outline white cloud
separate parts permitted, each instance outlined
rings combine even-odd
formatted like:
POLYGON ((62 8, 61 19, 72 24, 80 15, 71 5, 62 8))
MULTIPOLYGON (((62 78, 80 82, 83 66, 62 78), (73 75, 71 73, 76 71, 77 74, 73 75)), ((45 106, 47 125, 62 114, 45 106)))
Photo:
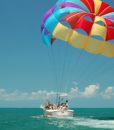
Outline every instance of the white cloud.
MULTIPOLYGON (((82 90, 78 89, 81 87, 77 87, 77 85, 74 86, 76 87, 72 87, 70 91, 67 93, 60 93, 60 95, 66 97, 66 96, 71 99, 76 98, 92 98, 98 96, 101 98, 105 98, 110 99, 114 98, 114 87, 110 86, 105 89, 106 90, 101 91, 99 85, 90 85, 84 88, 86 89, 82 90)), ((56 97, 57 93, 58 92, 52 91, 41 90, 30 92, 21 92, 17 90, 16 91, 8 92, 8 91, 4 89, 0 89, 0 100, 7 101, 11 101, 26 100, 38 100, 51 98, 56 97)))
POLYGON ((85 89, 81 91, 79 88, 78 86, 77 88, 77 82, 75 85, 76 87, 71 88, 70 92, 68 94, 70 99, 71 98, 88 98, 93 97, 98 94, 99 86, 100 85, 90 85, 86 87, 85 88, 85 89))
MULTIPOLYGON (((46 99, 51 98, 56 96, 58 94, 56 92, 52 91, 49 92, 45 90, 41 90, 30 92, 32 93, 26 92, 21 92, 17 90, 12 92, 9 92, 4 89, 0 89, 0 100, 10 101, 25 100, 31 100, 46 99)), ((66 93, 62 93, 60 94, 64 94, 66 93)))
POLYGON ((79 97, 80 94, 79 89, 78 87, 74 87, 76 88, 71 88, 70 93, 69 91, 68 96, 70 99, 74 98, 79 97))
POLYGON ((85 88, 85 91, 81 94, 85 97, 91 97, 96 95, 98 90, 99 90, 99 85, 89 85, 89 86, 85 88))
POLYGON ((114 98, 114 88, 111 86, 110 86, 106 88, 104 92, 101 93, 101 95, 105 98, 109 99, 114 98))

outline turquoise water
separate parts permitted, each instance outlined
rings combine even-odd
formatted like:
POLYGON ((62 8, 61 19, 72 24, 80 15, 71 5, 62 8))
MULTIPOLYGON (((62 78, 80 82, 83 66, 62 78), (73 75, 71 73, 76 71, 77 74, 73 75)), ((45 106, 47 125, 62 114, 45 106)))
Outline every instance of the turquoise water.
POLYGON ((55 119, 49 118, 47 119, 43 117, 43 113, 41 109, 15 109, 5 109, 1 108, 0 111, 0 130, 114 130, 114 109, 78 109, 74 109, 75 111, 75 117, 66 119, 55 119))

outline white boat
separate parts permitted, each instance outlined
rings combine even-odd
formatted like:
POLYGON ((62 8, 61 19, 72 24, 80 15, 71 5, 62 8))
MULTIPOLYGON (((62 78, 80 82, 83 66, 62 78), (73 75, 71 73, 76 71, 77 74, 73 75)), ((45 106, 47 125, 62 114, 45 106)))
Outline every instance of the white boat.
POLYGON ((59 100, 58 103, 54 104, 52 104, 48 101, 45 105, 41 105, 41 109, 42 108, 44 112, 44 116, 47 117, 61 118, 72 117, 74 116, 74 110, 69 109, 68 100, 66 100, 66 101, 61 103, 60 98, 59 96, 59 100))
POLYGON ((74 111, 70 109, 64 110, 59 109, 51 110, 53 109, 49 110, 46 110, 45 108, 44 112, 44 116, 47 117, 61 118, 72 117, 73 117, 74 113, 74 111))

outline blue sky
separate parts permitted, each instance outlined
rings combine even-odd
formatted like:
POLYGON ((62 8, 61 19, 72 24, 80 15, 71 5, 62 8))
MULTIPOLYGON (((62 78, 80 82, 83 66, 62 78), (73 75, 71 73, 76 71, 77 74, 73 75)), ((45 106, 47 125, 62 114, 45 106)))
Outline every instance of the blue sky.
MULTIPOLYGON (((45 12, 56 3, 56 0, 43 1, 35 0, 4 0, 0 0, 0 107, 38 107, 42 101, 40 97, 31 100, 23 99, 19 100, 23 94, 27 95, 24 97, 30 96, 37 92, 37 94, 45 94, 44 90, 50 94, 52 90, 54 94, 55 91, 67 92, 71 94, 73 91, 78 93, 78 96, 71 100, 71 106, 76 107, 114 107, 114 89, 113 91, 114 83, 114 75, 113 77, 114 69, 114 59, 110 59, 102 56, 98 56, 92 55, 79 49, 75 49, 62 42, 58 40, 53 46, 53 49, 44 45, 41 38, 40 27, 42 21, 42 17, 45 12), (92 91, 93 95, 86 95, 88 91, 92 91), (16 96, 17 100, 12 100, 16 96), (108 98, 106 95, 108 92, 108 98)), ((114 0, 103 0, 114 6, 114 0)))

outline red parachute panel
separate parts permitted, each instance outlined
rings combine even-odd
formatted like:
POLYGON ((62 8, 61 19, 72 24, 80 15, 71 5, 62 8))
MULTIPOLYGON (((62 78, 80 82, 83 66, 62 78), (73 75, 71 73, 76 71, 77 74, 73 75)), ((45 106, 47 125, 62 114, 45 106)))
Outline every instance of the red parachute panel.
POLYGON ((87 14, 85 13, 70 13, 70 14, 63 18, 62 21, 64 21, 68 22, 71 26, 73 29, 74 27, 76 22, 81 18, 87 14))
POLYGON ((108 41, 109 40, 113 40, 114 38, 114 28, 107 28, 107 35, 106 40, 108 41))
POLYGON ((75 24, 74 28, 78 28, 82 29, 87 32, 88 36, 90 34, 93 23, 87 20, 86 21, 83 17, 83 19, 81 19, 76 23, 75 24))
POLYGON ((114 22, 110 20, 105 18, 106 25, 109 27, 110 25, 110 27, 114 27, 114 22))
POLYGON ((92 13, 94 13, 94 1, 92 0, 81 0, 86 6, 90 11, 92 13))
MULTIPOLYGON (((91 18, 93 22, 95 17, 93 14, 81 13, 70 13, 70 14, 63 18, 62 20, 67 22, 72 26, 70 27, 75 28, 78 21, 80 21, 81 18, 83 20, 84 17, 87 16, 91 18)), ((87 20, 85 20, 89 22, 89 24, 92 23, 90 22, 87 20)), ((85 27, 85 23, 83 23, 84 25, 85 27)), ((87 23, 86 22, 86 24, 87 24, 87 23)))
POLYGON ((114 12, 114 8, 113 8, 108 4, 104 2, 102 2, 102 4, 98 13, 99 16, 101 16, 111 12, 114 12))

